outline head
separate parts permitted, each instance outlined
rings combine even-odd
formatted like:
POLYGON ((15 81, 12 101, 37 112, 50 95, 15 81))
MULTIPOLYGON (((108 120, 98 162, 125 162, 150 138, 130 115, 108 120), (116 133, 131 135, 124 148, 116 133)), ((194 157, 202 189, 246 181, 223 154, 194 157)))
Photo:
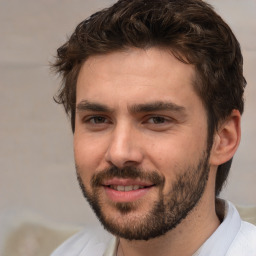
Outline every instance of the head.
MULTIPOLYGON (((77 105, 77 84, 79 75, 83 66, 90 58, 100 56, 108 56, 115 53, 129 51, 129 49, 138 49, 145 50, 158 48, 170 53, 183 65, 193 66, 195 73, 193 77, 193 89, 200 100, 205 110, 207 119, 207 144, 197 164, 194 168, 205 169, 205 173, 199 173, 207 181, 208 158, 213 142, 213 137, 223 122, 229 117, 233 110, 238 110, 242 115, 243 109, 243 93, 246 82, 243 76, 242 66, 243 62, 239 44, 228 25, 214 11, 210 5, 200 0, 121 0, 112 6, 94 14, 79 24, 74 32, 66 43, 58 49, 57 61, 53 64, 56 71, 62 75, 63 82, 55 101, 64 105, 65 110, 71 116, 71 125, 74 133, 76 128, 75 124, 77 105)), ((227 178, 231 164, 232 159, 218 166, 215 190, 215 196, 219 194, 227 178)), ((202 184, 202 191, 206 184, 202 184)))

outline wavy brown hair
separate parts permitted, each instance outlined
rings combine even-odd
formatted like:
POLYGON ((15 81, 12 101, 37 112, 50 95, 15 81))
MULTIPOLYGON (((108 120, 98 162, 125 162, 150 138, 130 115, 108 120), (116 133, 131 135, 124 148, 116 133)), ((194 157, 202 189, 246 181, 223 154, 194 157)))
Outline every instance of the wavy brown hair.
MULTIPOLYGON (((234 108, 242 113, 244 108, 243 93, 246 82, 243 76, 243 60, 239 44, 230 28, 208 3, 199 0, 119 0, 115 5, 99 11, 80 23, 66 43, 57 50, 57 57, 52 66, 62 77, 62 85, 55 99, 58 103, 63 104, 66 112, 71 118, 72 131, 75 131, 75 122, 76 88, 77 78, 82 64, 90 56, 109 53, 131 47, 144 48, 155 47, 162 47, 171 51, 177 59, 185 63, 194 65, 196 70, 196 80, 194 84, 195 90, 200 97, 207 111, 208 119, 208 150, 212 147, 213 135, 218 128, 219 123, 229 116, 234 108)), ((227 178, 231 165, 232 159, 218 167, 215 192, 217 196, 227 178)))

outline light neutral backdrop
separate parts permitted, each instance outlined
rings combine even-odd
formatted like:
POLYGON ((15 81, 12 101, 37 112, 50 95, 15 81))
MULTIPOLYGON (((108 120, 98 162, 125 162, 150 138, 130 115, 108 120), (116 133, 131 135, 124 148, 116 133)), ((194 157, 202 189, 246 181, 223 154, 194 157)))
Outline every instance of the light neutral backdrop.
MULTIPOLYGON (((114 2, 113 0, 20 0, 0 0, 0 167, 0 242, 10 226, 11 220, 19 217, 36 215, 55 223, 63 223, 67 225, 84 225, 96 223, 96 219, 83 198, 76 180, 72 148, 72 135, 69 123, 61 106, 54 103, 52 99, 58 88, 60 82, 49 70, 49 61, 53 60, 57 48, 66 40, 77 24, 90 14, 114 2)), ((256 205, 256 190, 255 186, 256 176, 256 156, 255 152, 256 138, 255 132, 256 126, 256 84, 256 22, 255 18, 256 8, 256 0, 213 0, 209 1, 230 25, 241 43, 244 59, 245 74, 248 84, 246 91, 246 106, 242 122, 242 141, 235 158, 227 187, 221 195, 236 204, 245 205, 256 205)))

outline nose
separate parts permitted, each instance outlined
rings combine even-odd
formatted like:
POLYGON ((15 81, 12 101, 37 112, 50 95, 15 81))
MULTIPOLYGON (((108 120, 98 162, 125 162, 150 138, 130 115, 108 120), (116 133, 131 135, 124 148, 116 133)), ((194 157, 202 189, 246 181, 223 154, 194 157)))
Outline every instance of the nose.
POLYGON ((126 124, 121 125, 117 125, 113 130, 110 139, 108 148, 106 152, 105 158, 108 163, 122 169, 124 166, 138 165, 142 162, 143 158, 142 146, 139 139, 140 136, 138 131, 134 128, 133 128, 126 124))

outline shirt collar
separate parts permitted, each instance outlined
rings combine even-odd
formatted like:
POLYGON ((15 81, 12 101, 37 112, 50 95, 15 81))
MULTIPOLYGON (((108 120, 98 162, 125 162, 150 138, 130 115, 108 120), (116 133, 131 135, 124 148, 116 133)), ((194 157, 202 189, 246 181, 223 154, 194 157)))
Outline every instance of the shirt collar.
POLYGON ((241 219, 236 209, 232 203, 217 198, 216 210, 220 219, 224 218, 220 225, 193 256, 201 256, 205 255, 210 256, 222 255, 226 255, 229 248, 240 229, 241 225, 241 219), (223 217, 221 216, 223 212, 220 211, 220 206, 224 204, 224 212, 223 217))
POLYGON ((119 243, 119 239, 117 237, 113 237, 109 243, 103 255, 104 256, 117 256, 117 251, 119 243))

